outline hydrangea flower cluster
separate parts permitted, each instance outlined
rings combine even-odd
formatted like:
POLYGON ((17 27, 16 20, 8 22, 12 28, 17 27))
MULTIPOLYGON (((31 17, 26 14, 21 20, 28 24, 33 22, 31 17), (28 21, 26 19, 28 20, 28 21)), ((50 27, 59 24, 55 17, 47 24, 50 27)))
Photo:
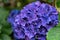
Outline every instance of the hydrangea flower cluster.
POLYGON ((11 23, 14 34, 15 39, 19 39, 32 40, 36 40, 34 39, 41 40, 46 40, 46 36, 48 31, 52 28, 58 24, 58 12, 55 7, 54 7, 50 5, 45 3, 41 3, 38 1, 34 2, 33 2, 29 4, 22 8, 24 9, 20 10, 13 10, 11 11, 9 16, 8 21, 11 23))

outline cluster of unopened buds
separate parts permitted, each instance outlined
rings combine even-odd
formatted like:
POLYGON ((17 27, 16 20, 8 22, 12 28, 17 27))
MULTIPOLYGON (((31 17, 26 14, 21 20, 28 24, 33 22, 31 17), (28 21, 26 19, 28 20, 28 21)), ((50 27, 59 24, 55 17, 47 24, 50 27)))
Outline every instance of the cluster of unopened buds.
POLYGON ((10 13, 9 18, 8 16, 8 21, 11 23, 14 35, 15 40, 46 40, 47 32, 52 28, 58 24, 58 12, 55 7, 52 6, 46 3, 42 3, 39 1, 35 1, 37 2, 33 2, 23 7, 23 9, 19 10, 12 10, 10 13))

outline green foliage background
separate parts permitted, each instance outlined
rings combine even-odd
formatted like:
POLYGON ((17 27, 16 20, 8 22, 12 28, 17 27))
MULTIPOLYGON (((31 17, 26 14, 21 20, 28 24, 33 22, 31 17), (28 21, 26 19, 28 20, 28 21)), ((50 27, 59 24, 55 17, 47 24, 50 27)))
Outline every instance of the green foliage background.
MULTIPOLYGON (((6 7, 8 6, 4 7, 5 6, 1 7, 0 8, 0 40, 12 40, 11 36, 10 36, 12 33, 11 25, 7 22, 7 18, 9 14, 9 11, 12 9, 22 9, 23 6, 31 2, 36 1, 34 0, 27 0, 23 1, 25 0, 20 0, 20 2, 16 2, 16 4, 17 6, 13 8, 9 7, 10 6, 6 7), (23 3, 23 4, 22 5, 22 3, 23 3)), ((47 40, 60 40, 60 22, 57 26, 57 27, 52 28, 48 33, 47 38, 47 40)), ((60 0, 56 0, 56 5, 59 9, 60 7, 60 0)), ((1 1, 5 2, 3 3, 8 3, 9 0, 0 0, 1 1)), ((48 0, 48 2, 51 2, 53 0, 48 0)), ((60 19, 60 12, 59 14, 59 21, 60 19)))

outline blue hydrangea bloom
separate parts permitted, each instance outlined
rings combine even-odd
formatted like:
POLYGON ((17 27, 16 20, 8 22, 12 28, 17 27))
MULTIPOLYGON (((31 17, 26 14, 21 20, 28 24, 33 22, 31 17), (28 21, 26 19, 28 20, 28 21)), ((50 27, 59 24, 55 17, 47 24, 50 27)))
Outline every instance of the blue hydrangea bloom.
POLYGON ((10 13, 8 20, 12 24, 12 28, 14 33, 14 36, 16 39, 22 39, 25 38, 25 40, 35 40, 35 39, 38 39, 38 40, 46 40, 46 35, 47 35, 47 33, 49 30, 58 24, 58 11, 56 10, 56 8, 48 4, 45 3, 41 3, 39 1, 33 2, 23 7, 23 9, 20 10, 13 10, 10 13), (38 36, 37 38, 35 37, 38 36), (38 34, 37 36, 36 34, 38 34), (41 35, 39 36, 39 35, 41 35), (27 37, 26 36, 27 36, 27 37))

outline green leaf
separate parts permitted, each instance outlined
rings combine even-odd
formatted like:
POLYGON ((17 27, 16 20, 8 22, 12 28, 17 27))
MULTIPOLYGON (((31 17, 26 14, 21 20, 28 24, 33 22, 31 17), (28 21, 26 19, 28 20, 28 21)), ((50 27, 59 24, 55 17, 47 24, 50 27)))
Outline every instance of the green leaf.
POLYGON ((5 8, 0 8, 0 24, 2 24, 2 33, 8 34, 8 35, 12 33, 11 27, 7 21, 7 17, 9 13, 10 12, 4 9, 5 8))
POLYGON ((35 0, 26 0, 29 2, 33 2, 37 0, 35 0))
POLYGON ((59 6, 60 8, 60 0, 57 0, 56 4, 58 8, 59 6))
POLYGON ((10 35, 12 33, 12 29, 10 28, 3 28, 2 31, 4 34, 10 35))
POLYGON ((59 21, 60 19, 60 12, 59 14, 59 21))
POLYGON ((8 15, 8 11, 4 10, 6 9, 0 8, 0 24, 1 24, 5 25, 3 24, 7 25, 7 24, 6 20, 8 15))
POLYGON ((4 9, 5 8, 0 8, 0 24, 7 25, 8 25, 7 18, 7 17, 9 13, 10 12, 4 9))
POLYGON ((0 20, 1 22, 4 18, 5 20, 8 15, 8 11, 3 8, 0 8, 0 20))
POLYGON ((57 27, 52 28, 48 33, 47 38, 47 40, 60 40, 60 22, 57 26, 57 27))
POLYGON ((53 2, 53 0, 48 0, 49 3, 53 2))
POLYGON ((0 32, 1 34, 2 25, 0 23, 0 32))
POLYGON ((2 40, 1 38, 0 40, 2 40))
POLYGON ((8 0, 3 0, 4 3, 8 3, 10 1, 8 0))
POLYGON ((11 39, 8 35, 4 34, 2 34, 2 40, 11 40, 11 39))

